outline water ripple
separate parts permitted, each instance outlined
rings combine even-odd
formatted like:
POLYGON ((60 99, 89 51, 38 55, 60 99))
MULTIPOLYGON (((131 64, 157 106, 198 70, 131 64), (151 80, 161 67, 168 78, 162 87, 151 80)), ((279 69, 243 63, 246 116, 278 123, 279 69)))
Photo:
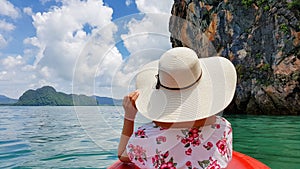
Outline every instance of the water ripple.
POLYGON ((272 169, 275 168, 281 169, 290 168, 298 169, 300 165, 300 124, 299 126, 300 117, 280 116, 229 116, 228 119, 232 123, 234 139, 234 143, 233 145, 235 150, 242 152, 258 159, 270 166, 272 169))
MULTIPOLYGON (((114 107, 103 107, 102 110, 103 119, 95 119, 88 106, 85 113, 85 107, 82 108, 85 122, 80 125, 73 107, 0 107, 0 168, 95 168, 106 168, 117 159, 117 146, 122 125, 122 116, 116 111, 114 107), (88 134, 93 134, 93 141, 88 134), (83 129, 89 130, 88 132, 83 129)), ((234 140, 233 146, 235 150, 247 154, 260 160, 268 165, 273 169, 283 169, 288 168, 297 169, 300 165, 300 124, 299 126, 300 117, 278 116, 248 116, 239 115, 225 117, 232 123, 234 140)))

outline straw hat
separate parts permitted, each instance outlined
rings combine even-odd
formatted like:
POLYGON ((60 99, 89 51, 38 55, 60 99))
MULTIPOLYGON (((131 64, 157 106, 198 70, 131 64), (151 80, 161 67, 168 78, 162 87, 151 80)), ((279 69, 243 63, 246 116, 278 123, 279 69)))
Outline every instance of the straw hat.
POLYGON ((184 47, 176 47, 165 52, 160 59, 146 64, 137 75, 136 80, 136 87, 140 94, 136 102, 136 106, 139 112, 144 116, 149 119, 160 122, 182 122, 198 120, 217 114, 227 107, 234 95, 237 80, 235 67, 233 65, 228 59, 221 57, 211 57, 198 59, 197 54, 191 49, 184 47))

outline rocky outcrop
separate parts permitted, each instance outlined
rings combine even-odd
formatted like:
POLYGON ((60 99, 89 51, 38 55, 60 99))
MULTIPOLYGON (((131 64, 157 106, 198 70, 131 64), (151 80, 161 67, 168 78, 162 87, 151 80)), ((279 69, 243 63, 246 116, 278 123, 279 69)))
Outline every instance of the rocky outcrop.
POLYGON ((238 82, 235 97, 232 103, 228 108, 229 112, 252 114, 293 115, 300 115, 300 23, 299 0, 291 0, 287 1, 283 0, 276 1, 260 0, 239 0, 235 1, 231 0, 174 0, 169 26, 169 30, 171 34, 172 47, 182 46, 186 46, 193 49, 197 52, 199 57, 207 57, 216 54, 231 60, 235 66, 238 74, 238 82))

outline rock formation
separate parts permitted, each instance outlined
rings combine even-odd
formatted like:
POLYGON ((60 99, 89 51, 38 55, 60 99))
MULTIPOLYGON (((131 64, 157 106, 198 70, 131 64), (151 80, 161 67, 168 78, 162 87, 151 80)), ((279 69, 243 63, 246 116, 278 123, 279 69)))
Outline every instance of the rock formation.
POLYGON ((300 21, 300 0, 280 0, 276 1, 270 0, 194 0, 174 0, 169 26, 169 30, 171 34, 172 47, 185 46, 192 48, 198 53, 199 57, 205 57, 218 54, 231 60, 235 66, 238 74, 238 82, 235 97, 231 105, 227 108, 229 112, 237 113, 279 115, 300 115, 300 21), (206 43, 206 37, 211 43, 206 43))

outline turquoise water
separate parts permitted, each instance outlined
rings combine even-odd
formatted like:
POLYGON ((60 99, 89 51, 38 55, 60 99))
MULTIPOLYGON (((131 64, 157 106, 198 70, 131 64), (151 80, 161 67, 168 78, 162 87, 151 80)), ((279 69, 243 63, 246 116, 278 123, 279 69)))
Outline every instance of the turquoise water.
MULTIPOLYGON (((122 126, 122 107, 12 107, 0 107, 0 168, 105 168, 111 164, 117 159, 116 152, 120 130, 122 126)), ((270 116, 253 116, 235 115, 226 117, 232 123, 234 135, 234 149, 249 155, 258 159, 275 169, 295 169, 300 168, 300 117, 280 116, 282 117, 270 116)))
POLYGON ((269 166, 273 169, 300 169, 300 117, 290 116, 243 116, 232 116, 227 118, 232 124, 234 132, 233 134, 234 138, 234 149, 256 158, 263 162, 269 166))

